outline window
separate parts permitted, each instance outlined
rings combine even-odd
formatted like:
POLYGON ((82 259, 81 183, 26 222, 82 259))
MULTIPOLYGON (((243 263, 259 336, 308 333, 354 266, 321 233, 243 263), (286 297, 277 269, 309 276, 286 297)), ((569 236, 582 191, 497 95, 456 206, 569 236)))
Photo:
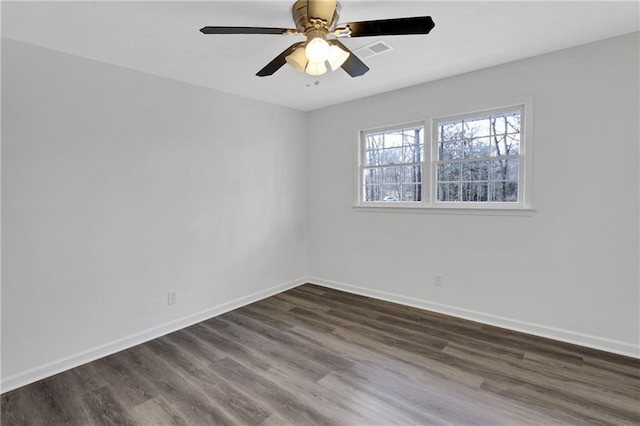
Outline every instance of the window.
POLYGON ((483 114, 475 114, 453 119, 435 120, 433 130, 434 130, 436 203, 519 203, 521 125, 522 121, 522 107, 511 109, 483 114))
POLYGON ((423 164, 424 154, 424 125, 414 125, 401 128, 370 132, 364 132, 362 136, 362 151, 363 164, 361 168, 362 198, 362 202, 395 202, 414 203, 422 201, 423 164))
POLYGON ((358 205, 380 207, 415 207, 450 209, 471 209, 475 208, 520 209, 530 207, 531 142, 528 136, 526 118, 530 111, 530 100, 522 104, 472 113, 433 119, 429 140, 425 141, 425 125, 416 123, 409 125, 361 132, 360 147, 358 205))

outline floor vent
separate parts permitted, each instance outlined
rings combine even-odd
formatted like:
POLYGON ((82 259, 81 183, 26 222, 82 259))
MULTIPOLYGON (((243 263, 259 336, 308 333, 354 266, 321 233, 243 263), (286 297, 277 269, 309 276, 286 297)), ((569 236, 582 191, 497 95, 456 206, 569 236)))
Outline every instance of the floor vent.
POLYGON ((393 47, 388 43, 384 41, 377 41, 373 43, 354 50, 354 52, 358 57, 362 59, 367 58, 378 55, 384 53, 393 49, 393 47))

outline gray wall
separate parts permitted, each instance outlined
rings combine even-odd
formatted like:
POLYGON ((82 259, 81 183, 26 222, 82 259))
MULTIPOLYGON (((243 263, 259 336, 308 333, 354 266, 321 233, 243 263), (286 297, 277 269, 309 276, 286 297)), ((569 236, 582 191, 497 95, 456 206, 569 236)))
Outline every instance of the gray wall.
POLYGON ((299 284, 306 273, 305 231, 305 146, 298 137, 306 131, 305 114, 298 112, 9 40, 2 39, 2 387, 19 384, 168 331, 269 293, 271 287, 299 284), (167 306, 167 291, 177 290, 178 304, 167 306))
POLYGON ((309 273, 316 282, 500 325, 639 356, 639 212, 638 147, 639 46, 637 33, 322 109, 310 114, 309 177, 309 273), (533 159, 533 205, 537 211, 527 216, 495 216, 422 213, 363 212, 352 208, 355 197, 357 138, 359 130, 425 119, 428 127, 432 118, 476 110, 483 105, 499 106, 516 98, 534 95, 533 159), (444 287, 433 286, 433 273, 444 275, 444 287))

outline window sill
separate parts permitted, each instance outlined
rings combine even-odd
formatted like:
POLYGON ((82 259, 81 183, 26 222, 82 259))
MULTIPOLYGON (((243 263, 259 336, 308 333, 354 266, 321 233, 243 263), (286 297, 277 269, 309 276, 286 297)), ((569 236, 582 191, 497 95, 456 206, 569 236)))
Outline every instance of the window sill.
POLYGON ((357 212, 392 213, 408 213, 431 214, 462 215, 499 216, 532 216, 537 211, 532 208, 510 207, 480 207, 452 206, 440 207, 442 206, 410 205, 405 204, 401 205, 390 205, 382 203, 380 204, 372 204, 368 205, 358 204, 352 206, 353 210, 357 212))

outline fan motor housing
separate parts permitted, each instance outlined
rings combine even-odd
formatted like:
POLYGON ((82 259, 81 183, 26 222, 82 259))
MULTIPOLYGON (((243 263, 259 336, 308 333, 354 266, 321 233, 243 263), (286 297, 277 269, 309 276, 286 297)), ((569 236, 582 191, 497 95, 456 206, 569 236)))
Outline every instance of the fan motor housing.
MULTIPOLYGON (((311 22, 308 16, 308 11, 307 0, 297 0, 294 4, 292 8, 292 12, 293 20, 297 29, 302 33, 306 33, 306 31, 314 26, 311 22)), ((327 23, 325 28, 330 31, 336 25, 339 18, 338 8, 340 7, 338 3, 331 20, 332 21, 327 23)))

